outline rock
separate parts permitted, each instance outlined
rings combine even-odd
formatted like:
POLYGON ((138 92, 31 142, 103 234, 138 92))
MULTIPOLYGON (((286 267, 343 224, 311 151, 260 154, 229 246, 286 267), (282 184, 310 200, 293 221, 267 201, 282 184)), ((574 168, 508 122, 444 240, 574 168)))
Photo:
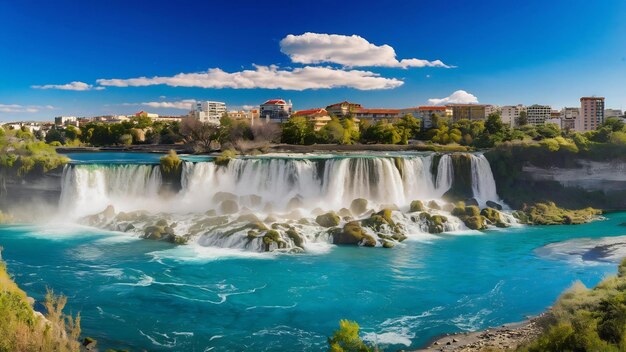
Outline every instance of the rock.
POLYGON ((350 210, 353 214, 358 215, 362 214, 367 211, 368 201, 368 200, 361 198, 357 198, 352 201, 350 205, 350 210))
POLYGON ((240 222, 245 222, 254 223, 261 222, 261 221, 255 214, 249 213, 248 214, 244 214, 239 216, 235 221, 240 222))
POLYGON ((209 210, 205 213, 205 215, 210 216, 216 216, 217 214, 217 212, 213 209, 209 210))
POLYGON ((160 227, 164 227, 168 226, 168 224, 166 220, 164 219, 160 219, 155 225, 160 227))
POLYGON ((464 203, 460 202, 458 203, 461 203, 456 205, 456 206, 451 212, 452 215, 457 217, 461 217, 466 215, 466 211, 464 203))
POLYGON ((469 216, 465 219, 464 220, 465 225, 469 228, 475 230, 481 230, 485 228, 484 218, 480 215, 476 215, 478 216, 469 216))
POLYGON ((387 209, 397 211, 401 210, 400 209, 396 204, 382 204, 381 206, 381 210, 387 209))
POLYGON ((363 239, 366 234, 361 226, 358 221, 353 221, 344 225, 343 229, 336 228, 331 230, 331 235, 333 239, 333 244, 350 244, 355 245, 360 243, 363 239))
POLYGON ((35 299, 32 297, 28 296, 26 299, 26 300, 29 305, 29 306, 33 307, 35 304, 35 299))
POLYGON ((341 217, 351 217, 352 215, 351 211, 350 210, 346 208, 343 208, 339 210, 338 215, 341 217))
POLYGON ((395 245, 395 243, 391 241, 386 240, 385 239, 382 243, 383 248, 393 248, 395 245))
POLYGON ((214 203, 218 203, 222 202, 226 200, 236 201, 238 200, 238 196, 232 193, 228 192, 218 192, 213 196, 212 200, 214 203))
POLYGON ((488 200, 486 203, 487 207, 493 208, 500 211, 501 210, 504 208, 499 204, 495 202, 488 200))
POLYGON ((292 228, 288 230, 284 233, 294 242, 294 245, 298 247, 303 248, 304 238, 296 231, 292 228))
POLYGON ((443 210, 449 212, 450 212, 454 210, 456 206, 454 204, 450 203, 446 203, 443 207, 443 210))
POLYGON ((109 219, 115 217, 115 210, 113 206, 112 205, 108 205, 103 212, 100 213, 106 218, 109 219))
POLYGON ((263 237, 263 242, 265 246, 265 251, 269 251, 272 243, 276 243, 278 244, 278 248, 284 248, 285 243, 282 240, 278 231, 274 230, 268 230, 263 237))
POLYGON ((496 210, 492 208, 484 208, 481 212, 480 214, 488 221, 493 225, 503 228, 505 227, 509 227, 509 225, 503 222, 501 218, 500 213, 496 210))
POLYGON ((387 225, 392 228, 395 228, 395 224, 391 217, 392 213, 391 209, 383 209, 377 213, 373 214, 368 218, 363 220, 362 223, 363 225, 372 229, 376 231, 381 231, 384 226, 387 225))
POLYGON ((594 208, 588 208, 576 210, 572 210, 560 208, 553 202, 549 202, 545 203, 537 203, 531 206, 526 206, 523 210, 524 216, 519 212, 515 212, 514 216, 521 220, 523 217, 528 224, 543 225, 570 224, 581 224, 589 222, 597 218, 597 216, 602 214, 602 211, 594 208))
POLYGON ((318 207, 318 208, 313 209, 311 213, 312 213, 312 215, 316 216, 324 214, 325 212, 324 210, 318 207))
POLYGON ((223 201, 220 204, 220 211, 224 214, 233 214, 239 211, 239 207, 237 203, 237 202, 233 200, 228 199, 223 201))
POLYGON ((464 202, 466 206, 479 206, 479 205, 478 201, 474 198, 469 198, 464 201, 464 202))
POLYGON ((144 238, 148 239, 159 240, 161 239, 164 233, 164 228, 160 226, 147 226, 144 230, 144 238))
POLYGON ((86 349, 84 350, 90 351, 94 350, 97 344, 97 340, 94 339, 90 337, 85 337, 82 342, 82 346, 86 349))
POLYGON ((364 234, 362 241, 359 244, 365 247, 375 247, 377 243, 376 239, 372 236, 368 234, 364 234))
POLYGON ((320 226, 327 227, 331 227, 339 225, 340 221, 340 217, 334 212, 330 212, 325 214, 316 217, 316 221, 320 226))
POLYGON ((439 210, 441 210, 441 208, 437 202, 433 200, 432 200, 428 202, 428 207, 432 209, 439 210))
POLYGON ((480 208, 477 206, 472 205, 468 206, 466 204, 465 211, 465 215, 470 216, 476 216, 480 215, 480 208))
POLYGON ((425 210, 425 207, 422 201, 418 200, 415 200, 410 203, 410 208, 409 212, 413 213, 414 212, 421 212, 425 210))
POLYGON ((250 195, 244 196, 242 200, 246 202, 248 204, 253 207, 259 207, 262 203, 262 197, 259 196, 254 194, 252 194, 250 195))
POLYGON ((287 204, 287 208, 290 209, 301 208, 303 205, 302 197, 301 196, 297 196, 292 198, 291 198, 287 204))

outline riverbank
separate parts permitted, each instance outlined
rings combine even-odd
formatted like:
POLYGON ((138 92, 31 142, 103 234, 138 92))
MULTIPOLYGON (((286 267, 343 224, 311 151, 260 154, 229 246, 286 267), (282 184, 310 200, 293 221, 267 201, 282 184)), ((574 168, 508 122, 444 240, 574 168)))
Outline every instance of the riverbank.
POLYGON ((521 322, 506 324, 496 328, 492 328, 470 333, 460 333, 443 336, 432 341, 423 348, 413 352, 441 351, 448 352, 512 351, 537 339, 541 334, 546 323, 550 316, 549 311, 521 322))

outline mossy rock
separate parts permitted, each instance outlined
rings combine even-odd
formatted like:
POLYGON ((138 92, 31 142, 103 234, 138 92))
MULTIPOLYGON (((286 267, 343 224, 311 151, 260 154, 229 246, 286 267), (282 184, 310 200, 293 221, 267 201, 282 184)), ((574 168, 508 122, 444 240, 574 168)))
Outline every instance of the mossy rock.
POLYGON ((464 204, 457 204, 456 206, 451 212, 452 215, 457 217, 461 217, 466 215, 466 211, 465 206, 464 204))
POLYGON ((467 206, 479 206, 479 205, 478 201, 474 198, 467 198, 466 200, 465 198, 464 204, 467 206))
POLYGON ((205 215, 210 216, 216 216, 217 214, 216 210, 212 209, 207 211, 206 210, 205 215))
POLYGON ((325 214, 325 211, 322 209, 318 207, 318 208, 313 209, 311 212, 312 214, 316 216, 320 215, 325 214))
POLYGON ((233 214, 238 212, 239 210, 239 206, 237 202, 233 200, 225 200, 220 203, 220 211, 224 214, 233 214))
POLYGON ((288 230, 284 233, 294 242, 294 245, 303 249, 304 239, 295 229, 292 228, 288 230))
POLYGON ((467 217, 463 220, 466 226, 471 229, 476 230, 481 230, 486 228, 484 218, 480 215, 476 215, 478 216, 469 216, 467 217))
POLYGON ((431 233, 435 234, 444 232, 445 228, 444 224, 448 221, 447 217, 440 215, 431 215, 425 219, 428 226, 428 232, 431 233))
MULTIPOLYGON (((554 202, 548 202, 546 203, 537 203, 532 206, 526 206, 523 211, 528 218, 527 223, 537 225, 551 225, 564 224, 573 225, 586 223, 594 220, 597 216, 602 214, 602 211, 594 208, 589 208, 574 210, 559 208, 554 202)), ((522 217, 518 214, 517 216, 522 217)))
POLYGON ((182 236, 174 235, 169 237, 168 241, 174 244, 181 245, 187 244, 188 240, 188 237, 182 236))
POLYGON ((331 227, 339 225, 341 219, 340 218, 335 212, 328 212, 330 213, 323 214, 316 217, 316 221, 320 226, 327 227, 331 227))
POLYGON ((347 244, 356 245, 362 240, 365 235, 365 233, 359 222, 355 221, 344 224, 343 229, 337 228, 331 229, 330 233, 333 239, 333 244, 347 244))
POLYGON ((433 200, 432 200, 428 202, 428 207, 432 209, 439 210, 441 210, 441 208, 437 202, 433 200))
POLYGON ((361 198, 357 198, 352 201, 350 205, 350 210, 353 214, 358 215, 362 214, 367 211, 368 201, 367 199, 361 198))
POLYGON ((160 226, 147 226, 144 230, 144 235, 143 237, 147 239, 158 240, 162 239, 164 234, 165 234, 165 230, 164 227, 160 226))
POLYGON ((410 208, 409 212, 413 213, 414 212, 421 212, 425 210, 425 207, 422 201, 418 200, 415 200, 410 203, 410 208))
POLYGON ((503 209, 502 205, 499 204, 493 201, 488 200, 486 203, 487 207, 493 208, 499 211, 503 209))
POLYGON ((256 239, 259 235, 259 233, 257 231, 253 230, 249 230, 247 233, 247 238, 250 240, 256 239))
POLYGON ((465 207, 465 215, 470 216, 468 217, 476 216, 480 215, 480 208, 477 206, 471 205, 465 207))
POLYGON ((160 221, 159 219, 155 225, 158 226, 164 227, 168 226, 168 224, 166 220, 164 219, 160 219, 160 221))
POLYGON ((264 234, 263 238, 263 242, 265 247, 265 251, 269 251, 272 243, 276 243, 278 246, 278 248, 285 248, 285 242, 281 239, 280 234, 278 231, 274 230, 269 230, 264 234))
POLYGON ((390 241, 386 240, 382 242, 383 249, 384 248, 393 248, 395 245, 396 244, 392 241, 390 241))
POLYGON ((450 203, 446 203, 442 208, 444 211, 451 212, 457 207, 454 204, 450 203))
POLYGON ((377 242, 375 238, 372 236, 368 234, 364 234, 362 241, 359 244, 365 247, 376 247, 377 242))
POLYGON ((483 208, 485 209, 481 210, 481 215, 491 224, 501 228, 509 227, 509 225, 503 222, 499 212, 495 209, 491 208, 483 208))
POLYGON ((407 239, 407 236, 403 234, 399 233, 396 233, 391 236, 392 239, 398 242, 401 242, 407 239))

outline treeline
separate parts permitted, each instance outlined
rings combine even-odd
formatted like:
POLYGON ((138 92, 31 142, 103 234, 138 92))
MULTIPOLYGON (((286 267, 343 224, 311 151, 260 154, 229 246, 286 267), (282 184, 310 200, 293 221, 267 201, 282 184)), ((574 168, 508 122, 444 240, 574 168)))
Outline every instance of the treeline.
MULTIPOLYGON (((26 129, 12 130, 5 130, 0 127, 0 186, 4 185, 5 178, 23 178, 31 176, 40 176, 49 171, 58 168, 66 163, 70 160, 63 156, 57 154, 54 147, 38 139, 26 129)), ((0 194, 4 188, 0 187, 0 194)))

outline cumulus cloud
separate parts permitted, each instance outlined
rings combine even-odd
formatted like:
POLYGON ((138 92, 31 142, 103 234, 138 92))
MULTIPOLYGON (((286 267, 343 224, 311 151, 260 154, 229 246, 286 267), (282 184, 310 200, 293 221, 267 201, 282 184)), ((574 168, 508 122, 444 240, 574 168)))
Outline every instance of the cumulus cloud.
POLYGON ((436 98, 428 99, 429 104, 433 105, 456 104, 463 104, 478 103, 477 97, 463 90, 457 90, 449 96, 444 98, 436 98))
POLYGON ((41 106, 37 105, 30 105, 26 106, 17 104, 0 104, 0 112, 5 113, 34 113, 38 112, 42 110, 50 110, 55 108, 50 105, 41 106))
POLYGON ((320 89, 346 87, 361 90, 391 89, 401 86, 404 82, 398 79, 382 77, 374 72, 359 70, 343 70, 330 67, 312 66, 307 66, 300 68, 282 69, 275 65, 266 66, 254 65, 254 69, 230 73, 218 68, 209 69, 205 72, 189 73, 181 73, 171 76, 142 77, 126 79, 100 79, 96 82, 102 86, 125 87, 131 86, 136 87, 158 85, 166 85, 176 87, 224 88, 245 89, 259 88, 293 90, 300 91, 308 89, 320 89))
POLYGON ((155 108, 166 108, 186 110, 190 110, 195 102, 195 100, 191 99, 186 99, 184 100, 168 102, 164 101, 156 102, 146 102, 139 104, 141 105, 150 107, 155 108))
POLYGON ((363 37, 356 35, 348 36, 344 35, 313 33, 308 32, 301 35, 288 35, 280 41, 281 52, 289 56, 293 62, 304 64, 333 63, 349 67, 398 67, 402 68, 417 67, 435 67, 450 68, 454 67, 445 64, 440 60, 431 61, 413 58, 397 60, 394 48, 386 44, 379 46, 371 43, 363 37))
POLYGON ((56 84, 38 85, 34 85, 30 87, 37 89, 52 89, 65 90, 80 91, 97 90, 101 90, 106 89, 103 87, 95 86, 82 82, 78 81, 74 81, 66 84, 56 84))

